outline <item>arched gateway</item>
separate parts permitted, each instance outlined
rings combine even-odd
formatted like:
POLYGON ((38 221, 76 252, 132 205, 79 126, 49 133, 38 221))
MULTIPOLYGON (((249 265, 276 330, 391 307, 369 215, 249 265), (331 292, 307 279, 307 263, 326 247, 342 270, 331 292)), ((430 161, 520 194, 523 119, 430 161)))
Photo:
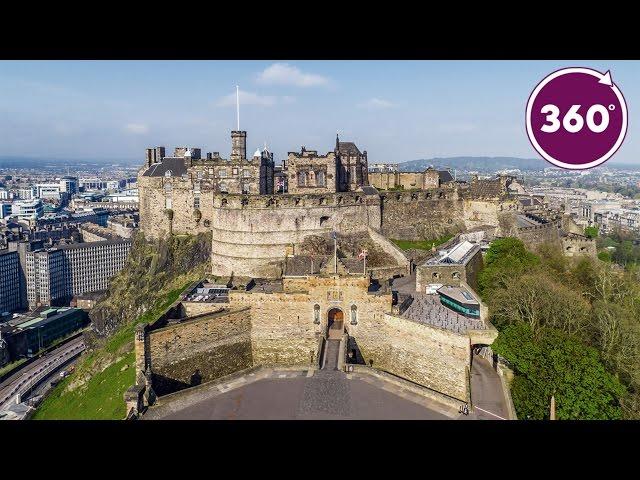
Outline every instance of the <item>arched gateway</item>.
POLYGON ((331 308, 328 313, 328 328, 327 335, 328 339, 341 339, 344 332, 344 315, 342 311, 338 308, 331 308))

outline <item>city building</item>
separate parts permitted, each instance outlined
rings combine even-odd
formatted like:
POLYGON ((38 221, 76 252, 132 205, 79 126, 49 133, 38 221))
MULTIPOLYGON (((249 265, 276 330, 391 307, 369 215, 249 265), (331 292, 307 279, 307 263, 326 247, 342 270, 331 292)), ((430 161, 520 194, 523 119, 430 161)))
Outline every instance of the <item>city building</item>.
POLYGON ((30 201, 26 201, 14 202, 12 205, 12 211, 11 215, 19 219, 30 220, 36 220, 43 215, 43 205, 40 199, 35 199, 30 201))
POLYGON ((399 171, 398 165, 393 163, 380 163, 376 164, 369 165, 369 173, 376 173, 387 172, 391 173, 399 171))
POLYGON ((11 215, 12 211, 12 204, 7 202, 0 202, 0 219, 4 218, 11 215))
POLYGON ((36 193, 35 197, 40 199, 44 199, 59 200, 61 197, 61 187, 60 183, 44 183, 40 184, 35 184, 36 193))
POLYGON ((78 178, 71 176, 65 176, 60 179, 60 191, 66 193, 70 196, 78 192, 78 178))
POLYGON ((92 177, 94 178, 90 178, 84 177, 78 179, 78 187, 84 191, 94 191, 117 190, 121 188, 125 188, 127 184, 127 180, 108 180, 92 177))
POLYGON ((20 287, 20 259, 17 251, 12 251, 4 249, 0 251, 0 313, 8 312, 11 313, 21 308, 20 287))
POLYGON ((73 308, 51 308, 34 315, 13 320, 0 325, 1 337, 7 343, 10 359, 14 361, 21 358, 27 358, 37 354, 41 350, 48 347, 55 341, 83 328, 88 322, 88 315, 84 310, 73 308))
POLYGON ((26 259, 27 297, 30 310, 45 305, 58 305, 68 303, 74 296, 88 292, 104 290, 108 288, 109 280, 123 268, 131 247, 131 240, 122 239, 85 243, 80 243, 64 245, 27 252, 26 259))

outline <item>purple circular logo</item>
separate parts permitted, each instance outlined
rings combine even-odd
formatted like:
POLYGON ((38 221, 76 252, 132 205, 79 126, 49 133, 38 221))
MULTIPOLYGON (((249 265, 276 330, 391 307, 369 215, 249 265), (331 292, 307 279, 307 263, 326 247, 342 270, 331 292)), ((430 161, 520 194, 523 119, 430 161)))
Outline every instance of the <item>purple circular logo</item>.
POLYGON ((601 164, 607 160, 618 150, 624 139, 627 128, 627 106, 624 98, 618 87, 612 82, 610 72, 603 73, 587 68, 565 68, 551 74, 542 80, 533 91, 527 103, 526 116, 527 134, 532 145, 541 156, 556 166, 569 169, 587 169, 601 164))

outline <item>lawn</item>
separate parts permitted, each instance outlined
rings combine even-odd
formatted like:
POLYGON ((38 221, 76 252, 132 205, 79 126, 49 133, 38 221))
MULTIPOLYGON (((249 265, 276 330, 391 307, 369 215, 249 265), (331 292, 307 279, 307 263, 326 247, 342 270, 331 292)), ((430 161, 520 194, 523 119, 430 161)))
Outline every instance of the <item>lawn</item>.
POLYGON ((435 239, 415 241, 401 240, 392 239, 390 240, 403 250, 417 249, 426 250, 430 250, 435 243, 436 247, 440 245, 445 243, 454 237, 453 233, 448 235, 444 235, 435 239))
POLYGON ((153 321, 160 317, 179 296, 181 292, 189 286, 190 282, 168 293, 164 300, 131 323, 120 328, 106 343, 103 347, 82 358, 80 367, 71 375, 58 384, 38 408, 32 419, 47 419, 51 420, 74 419, 82 420, 89 419, 119 420, 125 417, 126 411, 123 397, 124 393, 135 382, 135 354, 132 349, 136 324, 153 321), (92 375, 86 384, 71 391, 66 390, 67 385, 80 375, 92 372, 99 363, 110 364, 107 368, 92 375), (130 342, 130 347, 126 348, 130 342))

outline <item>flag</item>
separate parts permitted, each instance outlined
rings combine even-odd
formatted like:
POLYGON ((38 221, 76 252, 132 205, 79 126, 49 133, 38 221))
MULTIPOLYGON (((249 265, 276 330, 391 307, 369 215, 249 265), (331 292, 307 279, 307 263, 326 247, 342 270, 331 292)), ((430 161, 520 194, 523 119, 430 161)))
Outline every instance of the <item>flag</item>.
POLYGON ((368 251, 365 249, 363 249, 358 256, 359 259, 363 259, 368 255, 368 251))

